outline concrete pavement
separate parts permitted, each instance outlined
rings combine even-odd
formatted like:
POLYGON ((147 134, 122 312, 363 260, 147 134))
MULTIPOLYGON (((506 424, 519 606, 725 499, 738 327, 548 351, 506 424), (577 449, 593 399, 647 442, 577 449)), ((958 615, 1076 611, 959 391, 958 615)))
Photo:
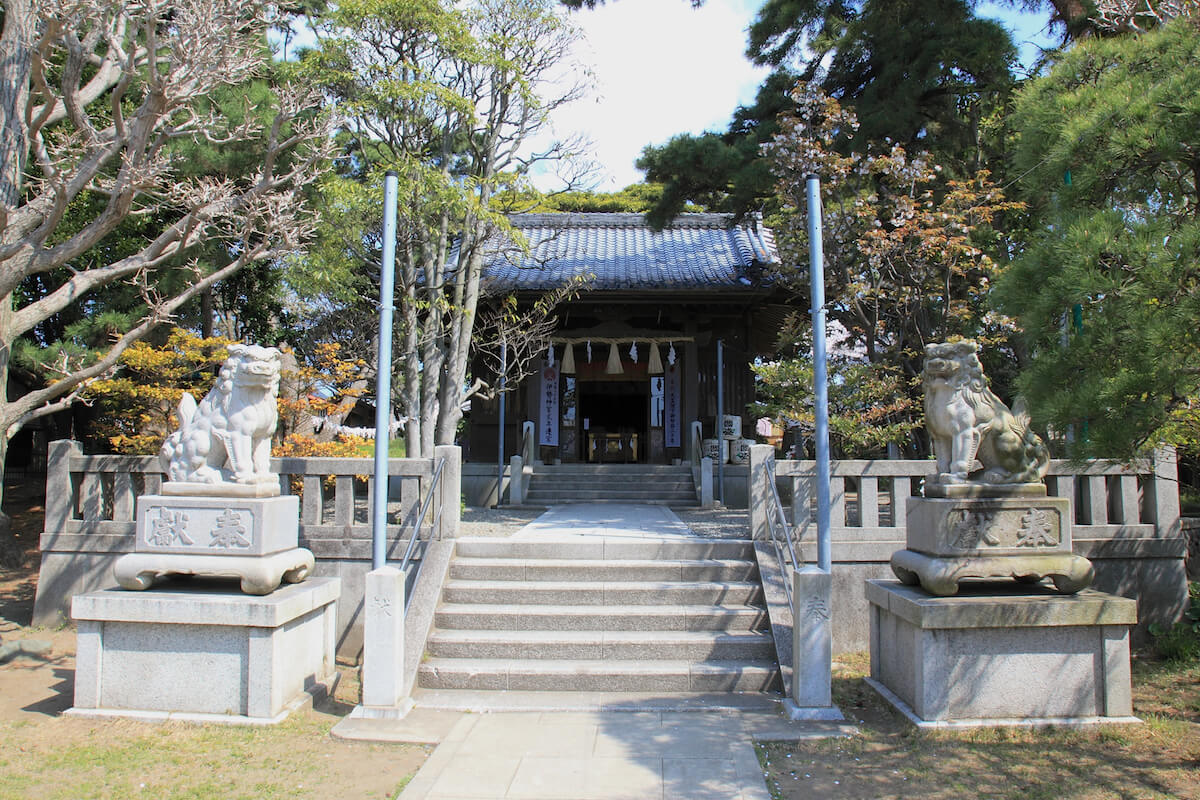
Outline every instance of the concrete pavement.
POLYGON ((463 714, 404 791, 399 800, 769 800, 770 796, 752 744, 755 739, 775 740, 850 735, 853 726, 836 723, 790 723, 776 714, 760 712, 679 712, 669 713, 627 712, 463 714))
MULTIPOLYGON (((516 710, 473 714, 418 706, 400 720, 346 719, 336 727, 333 735, 353 739, 437 743, 437 747, 400 796, 399 800, 764 800, 770 798, 752 742, 852 735, 854 726, 839 722, 790 721, 777 712, 777 704, 764 694, 728 694, 739 706, 720 710, 660 711, 646 710, 589 710, 529 711, 530 696, 546 696, 549 707, 571 707, 553 692, 491 692, 489 708, 502 707, 510 695, 516 710)), ((601 539, 615 547, 637 547, 637 541, 696 540, 695 536, 673 512, 661 506, 592 505, 555 506, 508 540, 536 543, 601 539)), ((661 707, 671 697, 635 697, 627 706, 634 709, 661 707)))

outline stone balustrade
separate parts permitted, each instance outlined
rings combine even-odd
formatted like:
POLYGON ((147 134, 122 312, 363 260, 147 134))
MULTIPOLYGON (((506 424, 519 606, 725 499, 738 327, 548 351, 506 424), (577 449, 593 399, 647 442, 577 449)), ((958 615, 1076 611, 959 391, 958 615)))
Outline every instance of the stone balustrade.
MULTIPOLYGON (((1074 520, 1074 552, 1091 560, 1096 568, 1095 588, 1139 600, 1137 636, 1143 637, 1150 622, 1174 622, 1186 607, 1185 542, 1180 523, 1176 455, 1171 448, 1158 449, 1151 458, 1133 464, 1096 460, 1081 464, 1064 460, 1051 461, 1046 480, 1049 495, 1069 499, 1074 520)), ((907 498, 919 496, 923 479, 934 474, 936 466, 933 460, 834 460, 831 465, 831 538, 834 582, 833 597, 834 648, 839 652, 867 649, 867 604, 862 587, 867 579, 893 579, 889 563, 892 553, 905 546, 907 498)), ((773 463, 777 487, 793 523, 801 557, 807 563, 816 563, 817 529, 814 486, 817 464, 813 461, 780 460, 773 463)), ((751 485, 751 529, 755 531, 754 499, 757 490, 751 485)), ((751 484, 761 480, 762 470, 751 464, 751 484)))
MULTIPOLYGON (((72 595, 114 586, 111 567, 116 558, 134 549, 136 496, 160 492, 163 476, 157 456, 85 455, 77 441, 51 442, 48 454, 45 528, 41 540, 42 557, 33 624, 56 625, 65 619, 72 595)), ((271 459, 271 469, 280 475, 281 493, 301 495, 299 541, 318 559, 314 575, 342 578, 342 597, 339 607, 339 651, 357 650, 361 640, 361 610, 364 575, 370 564, 372 548, 371 511, 374 489, 373 458, 284 457, 271 459)), ((434 458, 389 459, 387 548, 389 558, 399 560, 420 508, 420 502, 428 493, 438 459, 447 459, 423 532, 423 539, 448 539, 456 537, 460 515, 461 456, 458 447, 437 447, 434 458)))

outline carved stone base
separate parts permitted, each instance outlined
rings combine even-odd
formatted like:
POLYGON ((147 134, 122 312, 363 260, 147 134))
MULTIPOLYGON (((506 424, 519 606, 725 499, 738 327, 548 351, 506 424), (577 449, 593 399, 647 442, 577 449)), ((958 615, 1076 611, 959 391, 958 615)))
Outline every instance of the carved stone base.
POLYGON ((871 685, 917 725, 924 727, 1071 724, 1133 721, 1128 630, 1136 621, 1136 601, 1090 590, 1066 597, 1046 587, 988 586, 977 591, 967 588, 957 597, 932 597, 918 588, 901 586, 892 581, 869 580, 864 589, 870 612, 871 685))
POLYGON ((208 555, 185 553, 131 553, 120 557, 114 565, 114 574, 119 586, 129 590, 144 590, 150 588, 156 579, 170 575, 188 575, 219 578, 239 578, 242 592, 254 595, 266 595, 274 591, 282 583, 299 583, 309 576, 315 564, 313 553, 304 548, 294 548, 262 556, 208 555))
POLYGON ((141 495, 137 500, 135 552, 207 555, 258 556, 290 550, 298 546, 299 501, 296 496, 267 497, 173 496, 164 495, 141 495))
POLYGON ((258 598, 230 592, 199 582, 166 586, 142 593, 110 589, 74 596, 71 613, 78 626, 73 708, 66 713, 81 716, 125 716, 143 720, 182 720, 213 723, 274 724, 336 684, 337 599, 340 595, 339 579, 317 578, 258 598))
POLYGON ((280 483, 276 480, 260 481, 254 483, 240 484, 230 482, 210 483, 175 481, 166 481, 161 486, 161 494, 171 496, 200 496, 223 497, 254 498, 276 497, 281 495, 280 483))
POLYGON ((1022 583, 1034 583, 1049 576, 1058 591, 1071 595, 1090 585, 1095 571, 1088 560, 1072 553, 1071 508, 1067 498, 1039 496, 1034 490, 1039 485, 1019 485, 1020 492, 1011 496, 977 496, 917 498, 910 501, 907 512, 907 549, 892 554, 891 567, 903 584, 920 585, 936 596, 956 595, 961 579, 1014 579, 1022 583))
POLYGON ((904 585, 920 585, 929 593, 940 596, 952 596, 958 592, 959 582, 964 579, 1014 579, 1022 583, 1033 583, 1049 577, 1058 591, 1065 594, 1074 594, 1090 585, 1094 575, 1093 565, 1086 559, 1072 554, 1059 553, 1007 556, 936 557, 908 549, 895 552, 891 559, 891 569, 904 585))

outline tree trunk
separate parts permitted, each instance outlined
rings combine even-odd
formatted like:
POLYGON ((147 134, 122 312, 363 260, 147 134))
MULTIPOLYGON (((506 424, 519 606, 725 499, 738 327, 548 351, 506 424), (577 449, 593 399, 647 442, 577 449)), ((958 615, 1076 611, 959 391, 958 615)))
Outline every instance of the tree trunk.
MULTIPOLYGON (((11 294, 0 298, 0 509, 2 509, 4 493, 4 473, 8 443, 11 435, 10 428, 14 420, 9 418, 10 407, 7 401, 7 383, 11 354, 9 330, 13 299, 11 294)), ((18 568, 23 560, 23 553, 12 532, 10 518, 0 510, 0 566, 7 568, 18 568)))
MULTIPOLYGON (((22 567, 24 560, 24 551, 16 539, 12 529, 11 518, 0 509, 0 568, 15 569, 22 567)), ((4 474, 8 442, 6 437, 0 435, 0 475, 4 474)), ((0 480, 0 505, 2 505, 4 494, 4 487, 3 480, 0 480)))
POLYGON ((25 112, 28 99, 35 31, 35 17, 31 0, 5 0, 3 29, 0 35, 0 205, 13 210, 19 204, 28 149, 25 112))
POLYGON ((201 307, 200 314, 201 334, 202 338, 212 338, 214 331, 214 303, 213 290, 210 288, 202 292, 200 296, 200 303, 201 307))

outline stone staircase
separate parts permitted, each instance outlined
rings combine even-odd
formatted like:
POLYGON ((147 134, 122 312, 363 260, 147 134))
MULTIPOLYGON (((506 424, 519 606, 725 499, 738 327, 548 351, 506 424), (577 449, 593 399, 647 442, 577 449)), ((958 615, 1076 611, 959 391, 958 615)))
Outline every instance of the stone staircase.
POLYGON ((626 503, 668 505, 672 507, 694 507, 699 505, 690 466, 631 464, 575 464, 545 465, 540 464, 532 466, 524 503, 533 506, 549 506, 567 503, 626 503))
POLYGON ((417 704, 428 707, 466 709, 601 709, 773 708, 779 699, 779 671, 751 542, 692 539, 632 539, 589 536, 560 540, 459 539, 418 677, 417 704))

